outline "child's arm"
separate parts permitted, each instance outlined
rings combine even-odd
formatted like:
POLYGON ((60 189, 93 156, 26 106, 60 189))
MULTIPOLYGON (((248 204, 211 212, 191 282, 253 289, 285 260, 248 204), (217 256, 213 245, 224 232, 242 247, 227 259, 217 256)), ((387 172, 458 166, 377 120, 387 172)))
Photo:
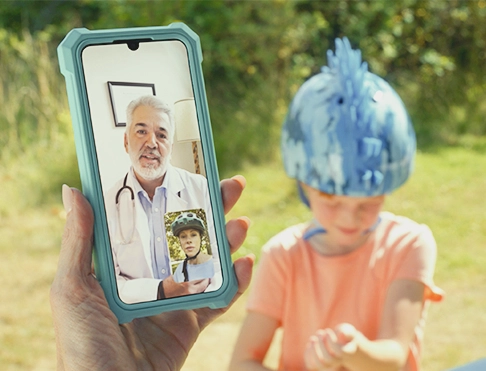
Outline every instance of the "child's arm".
POLYGON ((409 352, 409 345, 413 340, 415 327, 420 319, 423 307, 424 285, 420 282, 408 280, 397 280, 391 284, 387 295, 380 329, 377 340, 372 341, 368 339, 351 325, 347 324, 342 324, 333 329, 320 330, 316 335, 312 337, 307 348, 305 356, 306 364, 309 370, 318 369, 322 367, 344 367, 350 371, 398 371, 405 365, 409 352))
POLYGON ((229 369, 231 371, 251 371, 270 370, 263 366, 263 361, 272 341, 275 332, 279 326, 278 321, 271 317, 255 312, 249 312, 242 326, 239 337, 235 346, 229 369))

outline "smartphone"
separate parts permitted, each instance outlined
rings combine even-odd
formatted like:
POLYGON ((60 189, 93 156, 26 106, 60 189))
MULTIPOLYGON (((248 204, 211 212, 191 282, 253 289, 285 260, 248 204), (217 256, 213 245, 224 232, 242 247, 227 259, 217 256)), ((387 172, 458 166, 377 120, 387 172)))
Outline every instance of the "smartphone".
POLYGON ((135 318, 155 315, 165 311, 206 307, 217 308, 227 306, 238 289, 225 232, 225 222, 209 114, 202 71, 202 53, 199 38, 186 24, 175 23, 168 26, 102 30, 73 29, 58 46, 58 56, 61 70, 66 82, 83 192, 92 205, 95 217, 94 240, 95 272, 111 308, 121 324, 135 318))

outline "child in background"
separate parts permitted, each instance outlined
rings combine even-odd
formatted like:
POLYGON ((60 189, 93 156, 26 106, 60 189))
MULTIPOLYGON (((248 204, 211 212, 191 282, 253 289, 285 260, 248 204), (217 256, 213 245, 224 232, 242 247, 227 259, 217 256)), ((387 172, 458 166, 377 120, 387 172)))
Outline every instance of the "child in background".
POLYGON ((416 145, 414 130, 402 101, 389 84, 379 77, 369 72, 359 50, 352 50, 349 41, 345 38, 336 40, 336 53, 328 52, 328 66, 302 85, 293 100, 283 127, 282 148, 285 170, 289 176, 296 179, 301 198, 311 209, 314 220, 288 228, 271 239, 264 247, 248 305, 248 312, 235 348, 230 367, 231 371, 266 370, 263 362, 276 330, 283 329, 279 370, 347 370, 351 371, 418 370, 427 301, 440 301, 443 293, 432 283, 436 256, 436 244, 430 229, 407 218, 381 211, 385 196, 401 186, 412 172, 416 145))

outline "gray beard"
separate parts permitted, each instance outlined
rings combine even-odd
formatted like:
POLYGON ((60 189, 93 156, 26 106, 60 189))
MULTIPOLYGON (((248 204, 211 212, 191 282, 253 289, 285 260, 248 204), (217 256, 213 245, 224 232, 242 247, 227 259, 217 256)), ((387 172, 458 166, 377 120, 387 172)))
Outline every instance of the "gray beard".
POLYGON ((134 169, 139 176, 148 181, 156 180, 157 179, 163 177, 167 169, 167 168, 166 164, 162 164, 159 166, 155 168, 151 167, 142 167, 138 161, 133 164, 134 169))
POLYGON ((140 164, 139 159, 139 154, 134 154, 136 155, 130 156, 133 167, 136 173, 144 179, 148 181, 152 181, 163 177, 166 173, 169 161, 169 156, 165 157, 160 157, 161 162, 157 167, 152 166, 144 167, 140 164))

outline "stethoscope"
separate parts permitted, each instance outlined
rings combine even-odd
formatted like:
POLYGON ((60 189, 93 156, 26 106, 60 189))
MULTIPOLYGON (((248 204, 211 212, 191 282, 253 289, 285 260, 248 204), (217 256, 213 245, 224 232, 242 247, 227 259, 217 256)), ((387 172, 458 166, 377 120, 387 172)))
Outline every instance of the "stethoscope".
POLYGON ((135 194, 132 188, 127 185, 128 172, 125 177, 123 182, 123 186, 117 191, 115 199, 117 212, 117 217, 118 229, 120 232, 121 240, 122 244, 126 245, 132 242, 133 236, 135 232, 136 227, 135 220, 136 220, 135 215, 136 211, 135 202, 135 194), (123 229, 121 225, 121 217, 119 200, 121 195, 127 189, 130 193, 131 198, 132 216, 132 227, 130 236, 127 240, 124 235, 123 229))
MULTIPOLYGON (((115 198, 118 229, 120 232, 121 240, 121 244, 126 245, 131 243, 136 229, 136 211, 135 198, 135 194, 132 188, 128 184, 127 186, 127 181, 129 173, 128 172, 124 178, 123 185, 117 192, 115 198), (120 206, 119 201, 122 194, 126 190, 130 192, 132 213, 132 227, 129 239, 127 239, 124 235, 123 229, 121 225, 121 217, 120 206)), ((176 193, 180 199, 181 193, 180 191, 176 193)))

